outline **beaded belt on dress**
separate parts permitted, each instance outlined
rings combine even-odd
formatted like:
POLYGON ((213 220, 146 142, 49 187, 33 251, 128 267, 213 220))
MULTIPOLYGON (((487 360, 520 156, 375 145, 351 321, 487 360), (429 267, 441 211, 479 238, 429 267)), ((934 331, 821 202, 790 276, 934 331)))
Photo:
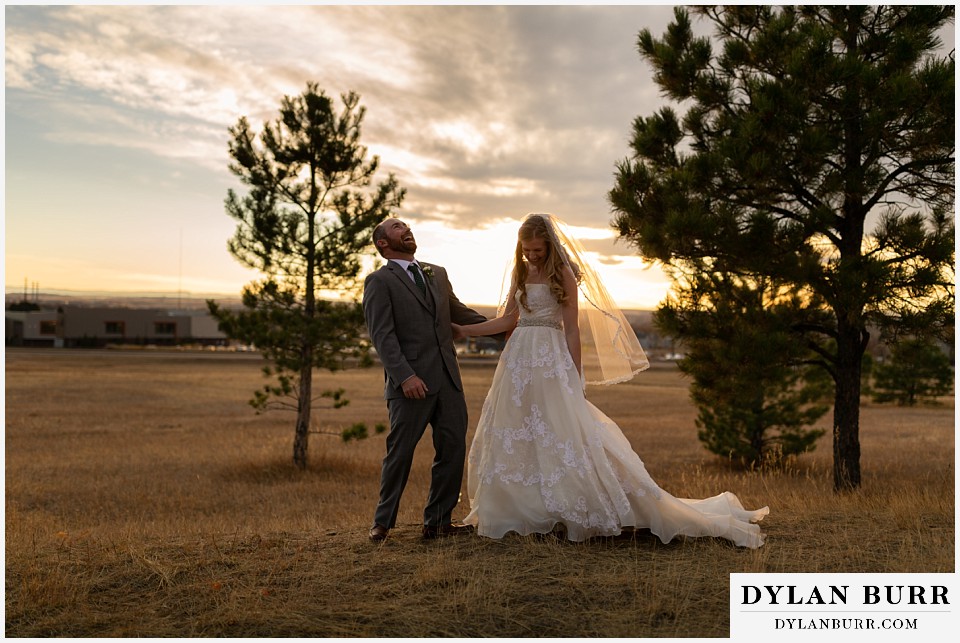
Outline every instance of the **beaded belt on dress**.
POLYGON ((520 318, 517 323, 517 327, 550 327, 559 330, 563 329, 561 322, 547 319, 527 318, 520 318))

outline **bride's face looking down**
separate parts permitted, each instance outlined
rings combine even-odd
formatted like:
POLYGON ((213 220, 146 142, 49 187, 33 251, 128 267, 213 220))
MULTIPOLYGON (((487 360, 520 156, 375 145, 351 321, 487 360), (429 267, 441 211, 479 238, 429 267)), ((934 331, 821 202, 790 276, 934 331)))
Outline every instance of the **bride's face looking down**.
POLYGON ((520 244, 522 253, 524 258, 531 266, 535 266, 538 270, 542 268, 547 257, 548 253, 548 249, 546 241, 542 238, 535 237, 529 240, 521 240, 520 244))
POLYGON ((551 293, 559 304, 563 304, 569 299, 563 284, 563 262, 552 242, 546 219, 539 215, 529 215, 520 226, 515 254, 512 283, 516 285, 520 305, 528 311, 526 285, 532 276, 532 283, 548 285, 551 293))

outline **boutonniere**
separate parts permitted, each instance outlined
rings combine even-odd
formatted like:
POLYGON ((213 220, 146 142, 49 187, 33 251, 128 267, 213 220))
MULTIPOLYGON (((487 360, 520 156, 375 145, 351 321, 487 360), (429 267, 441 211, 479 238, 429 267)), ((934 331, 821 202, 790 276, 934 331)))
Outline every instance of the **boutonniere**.
POLYGON ((427 265, 422 267, 422 271, 426 277, 432 279, 434 276, 434 271, 432 266, 427 265))

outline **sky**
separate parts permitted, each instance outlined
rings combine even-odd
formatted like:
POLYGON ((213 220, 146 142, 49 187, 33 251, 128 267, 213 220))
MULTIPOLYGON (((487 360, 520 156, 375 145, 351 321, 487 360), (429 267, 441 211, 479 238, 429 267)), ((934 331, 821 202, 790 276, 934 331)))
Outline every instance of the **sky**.
POLYGON ((518 223, 528 212, 551 212, 577 230, 622 308, 654 308, 670 286, 660 268, 643 262, 630 245, 615 239, 607 193, 613 185, 616 162, 627 155, 631 121, 664 105, 649 68, 636 51, 637 33, 645 27, 660 36, 673 16, 671 6, 225 6, 5 6, 5 282, 8 292, 71 290, 236 294, 259 274, 240 265, 225 248, 236 227, 222 206, 229 188, 244 189, 228 169, 228 129, 245 115, 256 129, 276 118, 282 96, 301 94, 312 80, 331 97, 356 90, 366 111, 361 140, 381 162, 380 179, 393 171, 408 194, 398 215, 411 225, 419 241, 418 259, 446 266, 459 299, 474 304, 496 304, 503 267, 514 246, 518 223))

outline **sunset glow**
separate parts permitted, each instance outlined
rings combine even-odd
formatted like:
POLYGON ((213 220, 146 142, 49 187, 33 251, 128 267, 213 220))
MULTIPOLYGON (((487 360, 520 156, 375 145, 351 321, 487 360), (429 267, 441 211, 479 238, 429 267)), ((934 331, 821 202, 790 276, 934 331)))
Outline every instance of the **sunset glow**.
POLYGON ((25 280, 41 290, 218 293, 236 296, 245 284, 261 276, 237 263, 225 248, 236 224, 223 211, 227 189, 244 190, 228 170, 228 130, 244 115, 256 130, 277 116, 280 100, 314 82, 339 104, 339 94, 356 90, 366 111, 361 142, 381 161, 380 181, 392 172, 408 193, 399 215, 415 227, 424 260, 447 266, 459 297, 473 304, 494 305, 520 219, 530 211, 552 212, 599 245, 591 257, 622 307, 653 308, 664 296, 668 281, 624 244, 614 244, 607 197, 616 162, 626 156, 631 119, 661 106, 650 72, 634 50, 639 29, 663 30, 673 14, 669 6, 229 6, 21 6, 6 7, 6 119, 5 278, 8 294, 20 293, 25 280))

